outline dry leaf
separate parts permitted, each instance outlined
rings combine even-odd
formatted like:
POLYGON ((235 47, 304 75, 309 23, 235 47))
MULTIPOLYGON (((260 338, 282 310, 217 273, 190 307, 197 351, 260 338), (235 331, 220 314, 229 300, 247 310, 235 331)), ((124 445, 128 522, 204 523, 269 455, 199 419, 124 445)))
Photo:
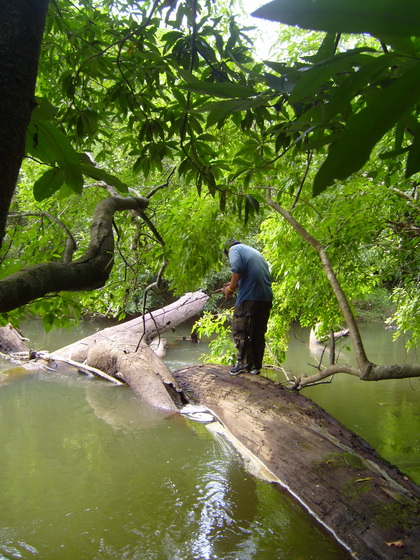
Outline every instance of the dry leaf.
POLYGON ((404 542, 402 540, 398 540, 400 541, 388 542, 385 544, 389 547, 393 546, 398 547, 400 548, 404 546, 404 542))

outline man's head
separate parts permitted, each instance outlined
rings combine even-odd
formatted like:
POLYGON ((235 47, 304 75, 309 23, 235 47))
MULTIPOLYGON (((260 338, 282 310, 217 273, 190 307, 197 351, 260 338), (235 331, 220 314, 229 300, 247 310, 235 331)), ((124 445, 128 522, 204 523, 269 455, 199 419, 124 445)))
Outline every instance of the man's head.
POLYGON ((225 242, 224 247, 224 253, 227 257, 228 256, 230 248, 235 245, 240 244, 240 242, 236 240, 232 239, 229 239, 225 242))

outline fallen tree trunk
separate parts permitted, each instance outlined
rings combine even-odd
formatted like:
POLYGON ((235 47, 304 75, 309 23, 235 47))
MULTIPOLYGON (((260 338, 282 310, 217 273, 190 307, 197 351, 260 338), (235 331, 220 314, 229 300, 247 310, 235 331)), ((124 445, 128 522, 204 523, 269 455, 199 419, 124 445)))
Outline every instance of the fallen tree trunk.
POLYGON ((208 299, 207 295, 201 291, 186 294, 170 305, 134 319, 102 330, 58 350, 54 354, 82 362, 86 360, 89 349, 92 345, 105 340, 109 342, 117 342, 121 344, 127 344, 127 350, 134 353, 143 342, 148 343, 157 336, 183 323, 199 314, 203 309, 208 299))
POLYGON ((173 412, 178 412, 182 402, 182 392, 178 384, 167 367, 147 344, 141 345, 138 352, 127 352, 127 341, 123 344, 102 340, 92 345, 89 350, 87 360, 89 365, 99 369, 114 377, 127 383, 132 389, 137 394, 146 402, 154 407, 173 412))
POLYGON ((29 352, 29 349, 26 343, 28 340, 21 335, 18 330, 9 323, 4 327, 0 327, 0 353, 3 354, 8 355, 14 352, 29 352))
MULTIPOLYGON (((199 314, 203 309, 208 299, 205 293, 199 291, 192 293, 188 293, 170 305, 148 314, 100 331, 50 354, 32 352, 24 345, 18 345, 18 336, 13 332, 13 345, 6 341, 8 351, 26 354, 26 359, 33 358, 28 367, 39 367, 39 360, 48 362, 49 367, 58 367, 64 363, 85 369, 97 375, 103 372, 108 380, 117 379, 125 382, 146 402, 155 407, 172 412, 177 412, 182 403, 182 391, 166 365, 147 343, 158 335, 183 323, 199 314)), ((11 329, 4 327, 4 334, 8 336, 11 329)))
POLYGON ((338 540, 358 558, 365 560, 415 559, 420 557, 420 528, 419 523, 420 489, 394 467, 389 465, 364 441, 333 418, 317 405, 299 393, 292 392, 265 378, 248 375, 232 377, 224 366, 205 366, 183 368, 173 374, 191 402, 205 406, 213 412, 236 439, 257 457, 298 500, 332 531, 338 540))
POLYGON ((200 313, 209 298, 204 292, 199 292, 188 293, 170 305, 138 318, 100 331, 61 349, 50 355, 53 360, 70 359, 82 362, 128 384, 144 401, 156 407, 173 412, 177 412, 182 403, 182 391, 166 365, 148 345, 156 336, 183 323, 200 313))

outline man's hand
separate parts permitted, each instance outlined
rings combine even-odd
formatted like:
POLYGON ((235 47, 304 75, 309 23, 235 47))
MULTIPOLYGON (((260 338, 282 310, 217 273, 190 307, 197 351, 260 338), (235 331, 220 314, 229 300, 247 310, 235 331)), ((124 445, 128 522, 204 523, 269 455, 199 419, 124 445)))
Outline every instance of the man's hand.
POLYGON ((227 299, 232 296, 234 292, 230 289, 230 284, 228 281, 221 289, 221 290, 225 296, 225 299, 227 299))

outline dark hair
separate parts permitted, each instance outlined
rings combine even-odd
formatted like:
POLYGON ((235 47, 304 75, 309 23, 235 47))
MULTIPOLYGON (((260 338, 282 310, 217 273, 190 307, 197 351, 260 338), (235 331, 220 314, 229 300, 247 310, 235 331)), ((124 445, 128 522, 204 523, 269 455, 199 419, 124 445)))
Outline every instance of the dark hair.
POLYGON ((225 255, 228 256, 229 250, 231 247, 235 245, 240 244, 240 242, 234 239, 229 239, 225 242, 223 250, 225 255))

